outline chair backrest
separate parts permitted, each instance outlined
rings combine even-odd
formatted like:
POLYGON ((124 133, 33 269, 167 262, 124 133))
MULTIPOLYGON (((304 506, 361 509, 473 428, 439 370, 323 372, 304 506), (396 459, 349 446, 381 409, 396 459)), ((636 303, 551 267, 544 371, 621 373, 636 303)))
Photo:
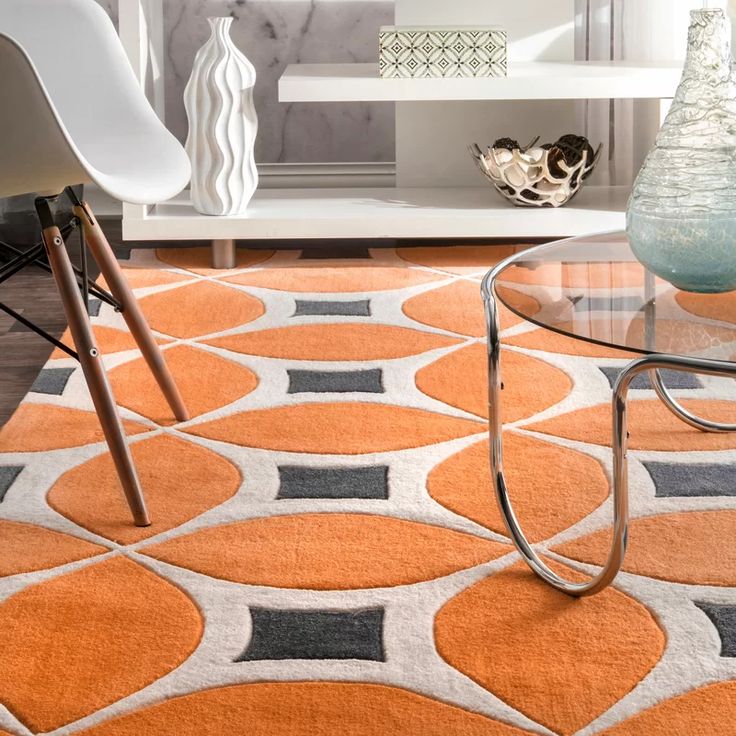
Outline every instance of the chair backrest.
POLYGON ((30 61, 23 50, 7 37, 0 35, 0 98, 5 101, 0 107, 0 196, 10 196, 38 191, 57 192, 70 183, 76 181, 82 183, 90 181, 68 141, 30 61))
POLYGON ((0 196, 52 189, 93 180, 116 196, 127 201, 147 201, 144 192, 137 196, 136 189, 146 190, 146 177, 164 177, 164 183, 149 190, 152 194, 172 196, 185 186, 189 167, 184 151, 159 120, 139 86, 109 16, 94 0, 0 0, 0 131, 0 196), (139 182, 130 181, 130 160, 148 161, 162 156, 162 166, 142 167, 139 182))

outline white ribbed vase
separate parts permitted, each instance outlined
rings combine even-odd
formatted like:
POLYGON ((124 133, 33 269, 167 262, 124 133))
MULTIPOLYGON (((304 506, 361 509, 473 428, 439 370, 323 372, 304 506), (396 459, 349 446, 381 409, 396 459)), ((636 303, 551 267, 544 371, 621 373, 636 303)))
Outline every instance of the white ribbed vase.
POLYGON ((192 74, 185 90, 184 101, 189 123, 189 133, 186 146, 192 165, 191 198, 194 208, 202 214, 219 216, 243 214, 257 188, 258 177, 254 156, 254 147, 257 133, 258 121, 253 100, 253 90, 256 79, 255 68, 233 43, 230 35, 231 17, 208 18, 212 30, 210 38, 196 55, 192 74))

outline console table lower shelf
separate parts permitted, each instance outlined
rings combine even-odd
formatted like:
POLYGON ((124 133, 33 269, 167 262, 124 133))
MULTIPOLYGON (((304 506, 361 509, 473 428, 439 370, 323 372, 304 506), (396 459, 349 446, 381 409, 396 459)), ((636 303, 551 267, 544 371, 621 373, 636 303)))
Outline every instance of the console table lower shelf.
POLYGON ((443 239, 540 238, 582 235, 595 231, 621 229, 624 225, 625 211, 629 190, 625 187, 587 187, 566 207, 557 209, 515 208, 487 187, 464 188, 400 188, 270 189, 258 190, 245 215, 232 217, 212 217, 199 214, 191 206, 187 191, 172 200, 149 208, 126 206, 123 221, 123 235, 126 240, 208 240, 216 244, 217 266, 226 268, 236 240, 341 239, 443 239))

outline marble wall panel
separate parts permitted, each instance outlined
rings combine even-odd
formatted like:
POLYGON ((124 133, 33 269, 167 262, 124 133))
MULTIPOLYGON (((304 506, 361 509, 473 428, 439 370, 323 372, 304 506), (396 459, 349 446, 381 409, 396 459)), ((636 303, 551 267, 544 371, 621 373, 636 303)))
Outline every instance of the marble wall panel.
MULTIPOLYGON (((394 113, 392 104, 334 103, 279 103, 277 96, 277 83, 286 65, 292 63, 377 61, 379 26, 393 22, 394 3, 386 0, 163 0, 167 54, 165 67, 167 124, 182 141, 186 138, 187 126, 182 97, 197 50, 210 34, 206 17, 232 15, 235 20, 232 31, 233 39, 257 68, 256 102, 260 123, 256 154, 258 162, 287 162, 392 161, 394 157, 394 113)), ((98 0, 116 21, 118 0, 98 0)))

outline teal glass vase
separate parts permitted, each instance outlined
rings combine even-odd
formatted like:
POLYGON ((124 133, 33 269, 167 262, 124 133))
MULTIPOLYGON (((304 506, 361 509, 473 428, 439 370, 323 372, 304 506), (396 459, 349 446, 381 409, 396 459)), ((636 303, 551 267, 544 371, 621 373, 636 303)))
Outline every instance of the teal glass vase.
POLYGON ((634 255, 650 270, 682 290, 700 293, 718 293, 736 290, 736 82, 731 53, 731 24, 723 9, 701 9, 692 11, 687 56, 683 76, 672 106, 635 182, 627 212, 627 231, 634 255))

